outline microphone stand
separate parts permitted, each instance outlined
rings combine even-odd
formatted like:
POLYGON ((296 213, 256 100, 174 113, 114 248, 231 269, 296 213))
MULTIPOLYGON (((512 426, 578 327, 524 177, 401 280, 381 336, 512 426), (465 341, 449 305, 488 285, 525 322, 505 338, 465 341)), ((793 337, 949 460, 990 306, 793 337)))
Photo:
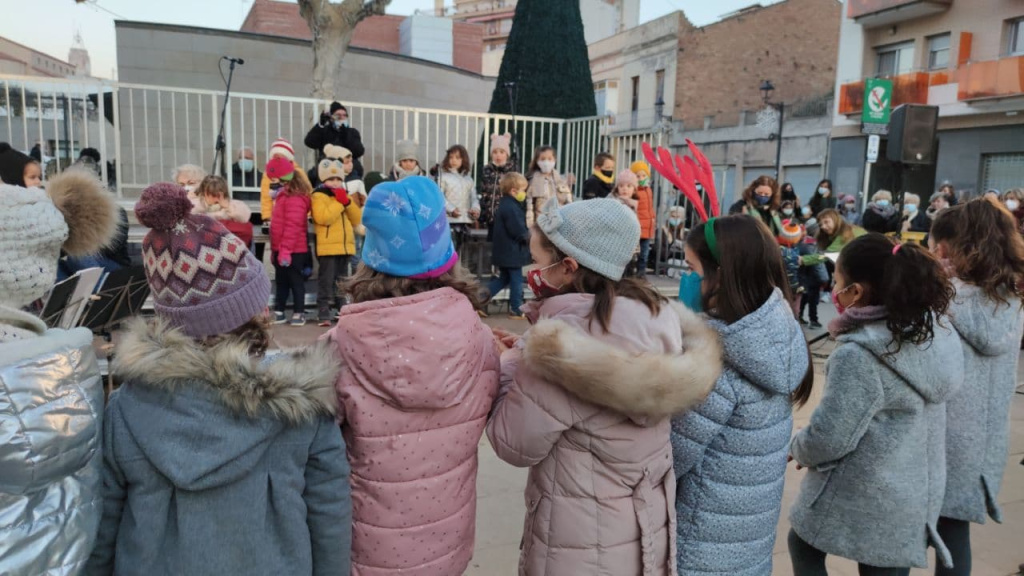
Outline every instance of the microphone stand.
POLYGON ((505 86, 508 93, 512 118, 512 129, 508 132, 512 135, 511 148, 512 156, 518 159, 519 157, 519 149, 516 137, 516 130, 517 126, 516 111, 517 105, 518 87, 516 82, 506 82, 505 86))
MULTIPOLYGON (((231 87, 233 76, 237 61, 235 58, 227 58, 229 62, 229 72, 226 83, 226 90, 220 118, 220 126, 215 147, 215 154, 211 174, 217 174, 226 175, 226 171, 222 172, 218 172, 218 165, 223 164, 224 156, 224 150, 226 146, 224 135, 226 110, 229 104, 231 87)), ((218 66, 220 69, 220 64, 218 61, 218 66)))

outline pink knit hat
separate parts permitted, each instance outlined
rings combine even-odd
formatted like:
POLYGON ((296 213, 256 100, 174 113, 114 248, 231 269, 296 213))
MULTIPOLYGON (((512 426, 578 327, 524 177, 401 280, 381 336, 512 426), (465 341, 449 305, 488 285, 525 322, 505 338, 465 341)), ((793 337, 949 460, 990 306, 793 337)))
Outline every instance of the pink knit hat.
POLYGON ((182 187, 169 183, 159 183, 146 188, 134 210, 140 223, 151 228, 142 243, 145 273, 153 294, 156 313, 192 338, 203 338, 229 332, 245 324, 267 309, 270 293, 270 282, 262 264, 252 255, 241 241, 215 220, 203 215, 191 214, 192 204, 182 187))
POLYGON ((511 134, 507 133, 502 135, 496 134, 491 135, 491 150, 503 150, 510 154, 511 134))
POLYGON ((276 154, 280 154, 289 160, 294 162, 294 150, 291 144, 288 140, 282 138, 278 138, 271 145, 268 156, 272 157, 276 154))
POLYGON ((631 185, 635 187, 638 186, 639 181, 637 176, 633 171, 629 169, 625 169, 620 172, 617 176, 615 183, 616 186, 623 184, 631 185))

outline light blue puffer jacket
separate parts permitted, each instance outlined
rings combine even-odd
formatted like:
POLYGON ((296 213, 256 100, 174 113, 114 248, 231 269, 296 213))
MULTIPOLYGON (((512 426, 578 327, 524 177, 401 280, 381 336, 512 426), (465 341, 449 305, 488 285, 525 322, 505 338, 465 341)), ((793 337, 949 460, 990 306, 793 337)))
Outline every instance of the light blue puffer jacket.
POLYGON ((676 504, 678 533, 677 554, 679 575, 766 576, 772 573, 772 553, 780 511, 792 420, 789 397, 807 373, 809 358, 805 338, 781 292, 777 289, 761 308, 731 325, 712 321, 722 340, 724 370, 710 396, 701 407, 673 418, 671 438, 678 481, 676 504))

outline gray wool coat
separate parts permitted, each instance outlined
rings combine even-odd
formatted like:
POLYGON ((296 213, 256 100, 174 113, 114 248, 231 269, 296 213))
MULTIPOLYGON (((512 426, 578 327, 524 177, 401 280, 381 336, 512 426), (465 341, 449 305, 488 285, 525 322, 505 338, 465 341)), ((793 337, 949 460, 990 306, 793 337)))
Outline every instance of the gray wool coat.
POLYGON ((677 525, 677 563, 679 575, 768 576, 772 571, 772 554, 781 504, 793 420, 789 397, 805 376, 809 360, 806 341, 789 305, 778 290, 756 311, 730 325, 713 320, 710 325, 718 331, 723 347, 724 369, 708 399, 697 408, 673 418, 671 432, 675 472, 678 479, 676 501, 677 525))
POLYGON ((947 401, 947 484, 942 516, 981 524, 986 522, 986 513, 999 523, 1002 519, 998 498, 1008 451, 1009 410, 1016 385, 1019 347, 1024 329, 1024 311, 1019 298, 1007 293, 1008 304, 1001 304, 988 298, 978 287, 954 280, 957 294, 950 306, 950 319, 961 340, 964 356, 965 378, 962 388, 947 401))
POLYGON ((894 356, 886 356, 891 336, 883 320, 863 325, 837 338, 838 345, 827 363, 825 393, 808 426, 797 433, 791 443, 792 458, 808 469, 790 516, 793 530, 806 542, 824 552, 878 567, 927 567, 927 545, 932 542, 945 565, 951 564, 948 551, 937 534, 936 526, 945 490, 946 465, 945 458, 946 416, 945 402, 963 381, 964 365, 960 342, 952 328, 936 322, 933 341, 921 346, 906 344, 894 356))
POLYGON ((151 325, 135 322, 118 345, 114 371, 126 382, 110 398, 104 424, 103 514, 97 542, 85 574, 208 575, 265 575, 346 576, 350 574, 351 528, 352 522, 348 464, 340 429, 333 418, 338 364, 324 345, 259 365, 251 362, 245 342, 231 338, 206 349, 158 320, 151 325))

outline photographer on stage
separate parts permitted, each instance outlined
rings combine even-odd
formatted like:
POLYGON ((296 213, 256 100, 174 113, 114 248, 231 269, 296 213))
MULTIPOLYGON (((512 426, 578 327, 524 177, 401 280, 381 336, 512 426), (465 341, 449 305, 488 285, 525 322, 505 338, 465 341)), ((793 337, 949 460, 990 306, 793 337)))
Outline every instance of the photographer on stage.
MULTIPOLYGON (((347 108, 336 101, 331 103, 329 110, 322 113, 318 123, 312 127, 306 136, 304 142, 306 146, 316 151, 317 162, 323 159, 324 155, 323 151, 325 146, 330 144, 348 149, 353 154, 354 172, 361 179, 364 175, 363 167, 360 161, 365 152, 360 133, 357 129, 350 127, 347 108)), ((316 174, 314 169, 310 174, 316 174)))

